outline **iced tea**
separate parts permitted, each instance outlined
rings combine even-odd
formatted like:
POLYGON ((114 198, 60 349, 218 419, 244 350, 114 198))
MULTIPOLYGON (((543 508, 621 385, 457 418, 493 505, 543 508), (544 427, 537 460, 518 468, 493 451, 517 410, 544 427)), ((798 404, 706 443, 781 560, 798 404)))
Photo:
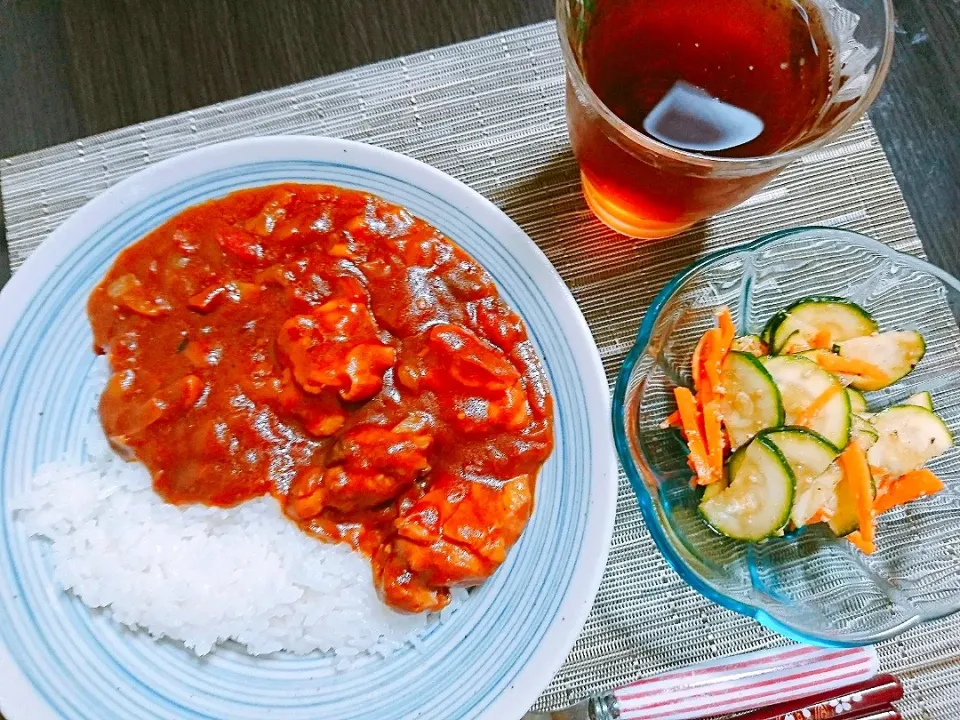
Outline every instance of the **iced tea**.
POLYGON ((838 86, 834 48, 818 6, 807 0, 601 0, 591 3, 589 23, 582 22, 578 64, 594 98, 586 97, 571 84, 568 88, 568 116, 572 144, 581 167, 584 193, 597 215, 612 228, 637 237, 660 237, 675 234, 700 220, 739 203, 772 178, 783 165, 761 164, 745 173, 740 162, 718 163, 715 159, 765 158, 808 142, 830 108, 838 86), (615 129, 617 118, 642 136, 639 140, 615 129), (597 104, 616 117, 612 123, 597 104))

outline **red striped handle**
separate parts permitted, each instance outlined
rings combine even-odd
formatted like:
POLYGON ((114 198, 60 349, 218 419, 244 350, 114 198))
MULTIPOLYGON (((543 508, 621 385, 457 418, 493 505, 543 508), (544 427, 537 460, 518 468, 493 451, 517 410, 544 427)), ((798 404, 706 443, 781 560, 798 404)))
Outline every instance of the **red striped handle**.
POLYGON ((642 680, 614 691, 620 710, 620 720, 686 720, 727 714, 799 699, 815 693, 825 692, 867 680, 878 672, 877 653, 871 648, 827 649, 804 646, 793 646, 785 649, 765 651, 716 660, 708 663, 642 680))
POLYGON ((736 720, 835 720, 839 717, 849 715, 856 719, 873 717, 873 715, 861 715, 868 710, 879 712, 904 696, 900 680, 888 674, 880 674, 867 681, 848 686, 841 689, 820 693, 798 700, 777 704, 742 715, 737 716, 736 720))

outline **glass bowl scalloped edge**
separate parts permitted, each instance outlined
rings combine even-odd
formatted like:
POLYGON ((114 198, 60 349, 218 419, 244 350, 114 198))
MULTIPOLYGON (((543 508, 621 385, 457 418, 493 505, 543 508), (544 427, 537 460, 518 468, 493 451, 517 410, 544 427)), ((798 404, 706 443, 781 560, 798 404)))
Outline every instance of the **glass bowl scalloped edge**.
POLYGON ((710 254, 691 264, 675 276, 654 298, 644 316, 634 344, 626 356, 618 375, 612 399, 612 421, 615 443, 620 462, 637 498, 644 521, 657 547, 668 564, 682 579, 703 596, 725 608, 752 618, 768 629, 795 641, 829 647, 850 647, 868 645, 890 639, 919 624, 948 616, 960 610, 960 593, 953 600, 951 605, 934 614, 917 613, 875 633, 854 635, 848 638, 828 637, 808 629, 779 620, 760 607, 726 595, 701 577, 680 555, 668 538, 659 518, 650 493, 631 454, 625 423, 628 385, 636 365, 649 345, 659 314, 684 282, 701 270, 738 254, 747 253, 754 255, 780 241, 804 232, 819 231, 842 234, 880 255, 934 276, 950 289, 960 294, 960 282, 947 272, 919 258, 899 251, 864 234, 842 228, 811 225, 782 230, 767 234, 752 242, 721 249, 710 254))

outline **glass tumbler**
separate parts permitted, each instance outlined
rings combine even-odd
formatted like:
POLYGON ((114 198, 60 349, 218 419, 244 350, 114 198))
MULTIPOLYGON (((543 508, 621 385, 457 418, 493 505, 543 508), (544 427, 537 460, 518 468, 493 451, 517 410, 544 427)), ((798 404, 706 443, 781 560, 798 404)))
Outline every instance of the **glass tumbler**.
POLYGON ((566 110, 571 143, 581 170, 582 187, 587 203, 599 219, 615 231, 637 238, 662 238, 680 233, 699 221, 733 207, 754 194, 791 162, 820 148, 848 130, 875 100, 889 67, 893 51, 894 17, 892 0, 811 0, 820 10, 833 50, 834 91, 829 102, 806 133, 793 140, 787 149, 766 156, 748 157, 722 157, 674 148, 628 125, 603 103, 587 82, 583 59, 583 45, 591 30, 591 20, 607 3, 620 0, 557 0, 556 9, 559 38, 566 69, 566 110))

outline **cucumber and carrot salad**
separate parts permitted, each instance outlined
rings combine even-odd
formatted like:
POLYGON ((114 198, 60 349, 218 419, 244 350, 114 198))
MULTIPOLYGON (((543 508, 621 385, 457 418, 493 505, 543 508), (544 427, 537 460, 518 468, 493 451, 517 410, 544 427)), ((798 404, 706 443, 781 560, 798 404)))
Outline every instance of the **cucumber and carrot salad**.
POLYGON ((886 511, 943 490, 943 483, 924 465, 953 447, 953 437, 941 417, 936 414, 930 394, 923 391, 885 409, 871 408, 864 393, 883 389, 906 377, 922 359, 926 349, 923 337, 914 331, 882 331, 869 312, 845 298, 805 297, 773 315, 758 335, 737 336, 730 309, 719 308, 716 327, 705 332, 692 355, 693 388, 679 387, 674 390, 677 409, 664 423, 679 429, 687 447, 694 484, 704 488, 698 511, 715 531, 737 540, 756 542, 792 529, 824 522, 838 537, 846 537, 866 554, 876 551, 875 518, 886 511))

